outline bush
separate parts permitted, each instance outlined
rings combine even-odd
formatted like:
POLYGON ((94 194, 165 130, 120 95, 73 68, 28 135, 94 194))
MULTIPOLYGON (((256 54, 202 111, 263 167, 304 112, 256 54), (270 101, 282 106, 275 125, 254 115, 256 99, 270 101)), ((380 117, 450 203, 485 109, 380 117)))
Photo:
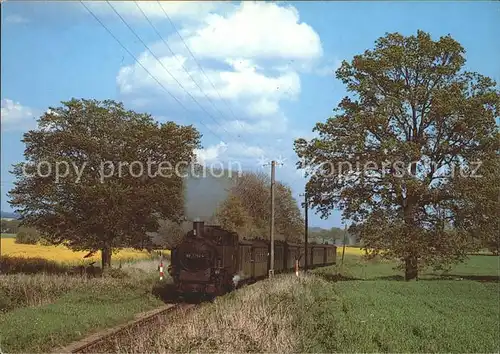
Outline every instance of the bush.
POLYGON ((43 238, 40 238, 38 243, 43 246, 51 246, 54 244, 49 241, 43 238))
POLYGON ((18 232, 16 236, 16 241, 14 242, 21 244, 36 244, 40 241, 41 237, 35 228, 20 227, 18 232))
POLYGON ((66 265, 57 263, 57 262, 41 258, 30 258, 7 256, 2 256, 0 259, 0 269, 2 274, 14 274, 18 273, 33 274, 44 272, 44 273, 55 274, 64 274, 69 272, 70 268, 66 265))
POLYGON ((11 300, 3 289, 0 288, 0 313, 11 309, 13 305, 11 300))
POLYGON ((104 270, 103 275, 106 277, 114 278, 119 279, 123 279, 128 277, 128 274, 124 270, 116 268, 108 268, 104 270))
POLYGON ((18 220, 8 220, 2 219, 1 222, 0 228, 2 233, 15 234, 19 231, 19 227, 20 221, 18 220))
POLYGON ((51 275, 44 273, 34 275, 22 274, 0 275, 0 312, 8 311, 18 307, 33 306, 37 306, 52 302, 59 297, 73 289, 86 289, 92 282, 85 277, 81 277, 64 275, 51 275))

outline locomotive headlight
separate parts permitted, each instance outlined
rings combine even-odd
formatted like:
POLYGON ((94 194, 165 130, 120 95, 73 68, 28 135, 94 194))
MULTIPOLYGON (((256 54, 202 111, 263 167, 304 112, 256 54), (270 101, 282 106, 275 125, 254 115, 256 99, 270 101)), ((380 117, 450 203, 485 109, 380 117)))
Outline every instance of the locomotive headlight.
POLYGON ((215 275, 219 275, 220 271, 220 269, 215 269, 214 272, 215 275))

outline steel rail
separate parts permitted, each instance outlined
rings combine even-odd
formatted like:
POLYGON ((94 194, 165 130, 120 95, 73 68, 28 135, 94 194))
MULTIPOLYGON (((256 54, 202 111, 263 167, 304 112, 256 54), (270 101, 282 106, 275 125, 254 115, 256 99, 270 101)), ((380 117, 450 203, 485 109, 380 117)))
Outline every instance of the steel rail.
POLYGON ((126 333, 130 330, 139 326, 155 320, 159 317, 168 313, 180 310, 187 310, 197 306, 194 304, 171 304, 143 313, 136 315, 136 318, 124 324, 97 332, 83 339, 77 341, 67 346, 51 350, 52 354, 69 353, 98 353, 109 352, 102 349, 109 347, 112 342, 111 339, 118 337, 122 334, 126 333))

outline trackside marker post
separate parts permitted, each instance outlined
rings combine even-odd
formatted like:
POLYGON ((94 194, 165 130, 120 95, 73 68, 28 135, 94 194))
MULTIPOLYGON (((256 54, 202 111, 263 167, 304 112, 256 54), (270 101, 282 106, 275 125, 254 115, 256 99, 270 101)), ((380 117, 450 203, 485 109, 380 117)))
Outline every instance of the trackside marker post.
POLYGON ((160 261, 160 265, 159 269, 160 273, 160 280, 163 280, 164 273, 163 272, 163 256, 161 256, 160 261))
POLYGON ((298 260, 295 260, 295 273, 298 278, 299 275, 299 264, 298 260))

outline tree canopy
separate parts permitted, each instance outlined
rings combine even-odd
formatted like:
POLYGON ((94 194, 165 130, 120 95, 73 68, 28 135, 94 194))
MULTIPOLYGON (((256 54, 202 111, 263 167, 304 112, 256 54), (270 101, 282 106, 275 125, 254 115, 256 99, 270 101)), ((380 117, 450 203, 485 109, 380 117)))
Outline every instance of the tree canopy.
MULTIPOLYGON (((245 172, 235 180, 229 191, 227 198, 220 204, 215 216, 216 221, 223 227, 237 232, 247 239, 260 238, 269 239, 270 209, 270 179, 264 174, 245 172)), ((297 203, 289 187, 280 182, 275 181, 275 234, 276 240, 285 240, 297 242, 303 239, 304 222, 297 203)))
POLYGON ((13 173, 17 179, 15 186, 10 192, 11 204, 21 216, 23 224, 33 226, 42 234, 44 239, 56 244, 62 243, 76 250, 102 251, 103 267, 110 265, 111 250, 127 247, 145 248, 152 241, 146 232, 157 232, 159 219, 180 220, 184 204, 182 179, 176 171, 182 172, 193 159, 194 149, 199 147, 200 135, 193 126, 181 126, 171 122, 159 124, 148 114, 126 110, 122 104, 111 100, 100 101, 73 99, 56 108, 52 107, 38 119, 38 128, 25 133, 22 141, 27 145, 24 154, 26 161, 14 166, 13 173))
POLYGON ((309 141, 300 138, 295 141, 295 149, 300 159, 298 168, 310 168, 313 172, 307 188, 312 205, 325 217, 336 207, 343 211, 343 217, 353 221, 351 231, 359 235, 369 254, 402 259, 406 279, 417 278, 419 267, 427 265, 441 265, 462 259, 470 248, 478 245, 473 240, 483 237, 476 233, 491 232, 498 222, 493 213, 498 211, 498 183, 494 187, 491 176, 498 175, 499 130, 495 120, 499 117, 500 94, 495 82, 487 76, 464 70, 465 60, 465 49, 449 35, 434 41, 426 32, 419 31, 416 35, 406 37, 398 33, 387 34, 376 41, 374 48, 343 62, 336 75, 346 86, 350 96, 343 98, 335 110, 336 114, 324 123, 317 123, 314 129, 319 136, 309 141), (470 189, 472 185, 483 186, 472 193, 470 189), (487 200, 481 209, 474 209, 487 200))

